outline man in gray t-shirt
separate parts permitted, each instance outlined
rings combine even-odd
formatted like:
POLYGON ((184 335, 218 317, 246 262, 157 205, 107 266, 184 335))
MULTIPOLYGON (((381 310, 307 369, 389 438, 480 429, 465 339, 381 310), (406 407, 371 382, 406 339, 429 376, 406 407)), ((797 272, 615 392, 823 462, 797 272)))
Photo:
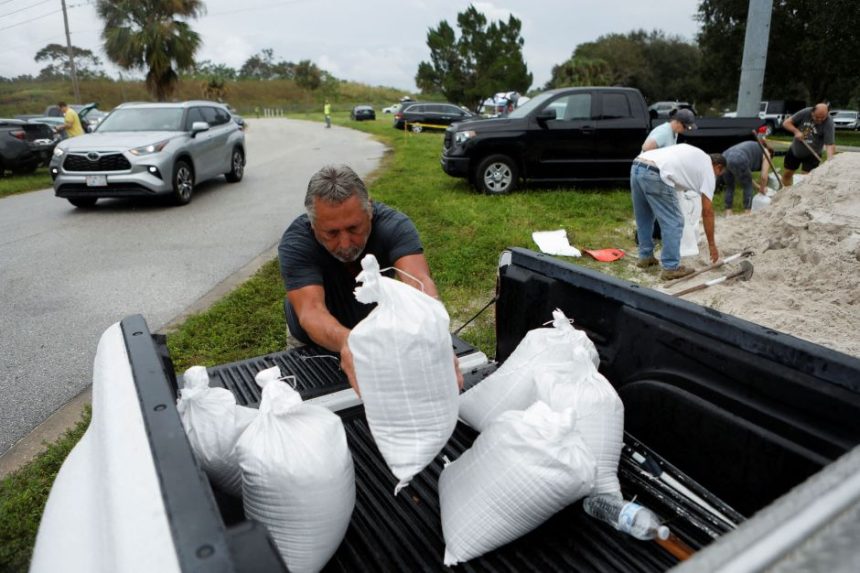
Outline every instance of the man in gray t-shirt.
POLYGON ((360 303, 354 298, 355 278, 361 270, 360 261, 366 254, 374 254, 381 268, 392 267, 402 272, 400 279, 434 297, 438 297, 416 228, 407 216, 383 204, 371 201, 364 183, 348 166, 325 166, 312 176, 305 199, 306 213, 296 218, 283 235, 278 249, 280 268, 288 298, 285 308, 290 333, 301 342, 316 344, 341 355, 341 366, 354 385, 352 358, 346 341, 351 329, 371 311, 373 306, 360 303))
POLYGON ((792 184, 794 172, 801 167, 803 172, 811 171, 819 165, 820 161, 815 155, 822 156, 822 152, 826 146, 828 160, 833 158, 835 154, 835 125, 830 117, 827 104, 821 102, 813 107, 803 109, 784 121, 783 128, 794 135, 794 139, 784 159, 783 184, 788 187, 792 184))

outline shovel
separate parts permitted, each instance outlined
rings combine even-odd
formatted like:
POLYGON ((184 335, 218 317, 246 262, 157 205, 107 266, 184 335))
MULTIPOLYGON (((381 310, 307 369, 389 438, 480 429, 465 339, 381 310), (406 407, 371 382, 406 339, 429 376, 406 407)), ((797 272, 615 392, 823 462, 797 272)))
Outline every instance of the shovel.
POLYGON ((679 284, 706 272, 717 269, 726 264, 731 263, 741 258, 745 258, 753 255, 753 251, 749 249, 746 249, 741 252, 719 260, 717 262, 683 277, 676 279, 673 286, 679 284))
POLYGON ((719 284, 732 279, 739 278, 743 281, 747 281, 752 277, 754 268, 751 262, 744 260, 740 262, 740 269, 734 272, 729 274, 686 289, 673 294, 673 296, 678 297, 719 284))
POLYGON ((818 162, 821 163, 822 159, 807 142, 803 139, 800 139, 802 143, 818 162))
POLYGON ((752 132, 755 138, 762 150, 763 154, 769 165, 772 173, 776 176, 778 184, 780 191, 783 187, 783 184, 781 180, 781 177, 774 164, 767 149, 759 138, 756 131, 754 129, 752 132))

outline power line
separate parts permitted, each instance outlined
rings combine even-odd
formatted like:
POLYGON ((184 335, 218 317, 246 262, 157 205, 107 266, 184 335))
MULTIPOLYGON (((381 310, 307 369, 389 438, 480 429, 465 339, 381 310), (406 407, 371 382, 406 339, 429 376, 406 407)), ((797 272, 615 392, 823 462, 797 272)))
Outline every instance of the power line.
POLYGON ((27 23, 47 17, 55 14, 62 11, 62 9, 57 9, 48 13, 26 20, 1 28, 0 27, 0 31, 4 31, 27 23))
POLYGON ((6 14, 0 15, 0 18, 4 18, 30 9, 40 5, 48 3, 54 0, 42 0, 42 1, 24 8, 22 8, 13 11, 6 14))

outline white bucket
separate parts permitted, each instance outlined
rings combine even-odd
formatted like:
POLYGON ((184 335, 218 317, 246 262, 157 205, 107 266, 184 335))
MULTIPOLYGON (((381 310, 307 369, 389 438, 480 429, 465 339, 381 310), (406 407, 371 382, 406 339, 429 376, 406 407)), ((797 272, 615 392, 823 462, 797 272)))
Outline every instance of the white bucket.
POLYGON ((756 193, 752 200, 751 211, 755 212, 755 211, 763 209, 769 206, 772 202, 771 198, 762 194, 756 193))

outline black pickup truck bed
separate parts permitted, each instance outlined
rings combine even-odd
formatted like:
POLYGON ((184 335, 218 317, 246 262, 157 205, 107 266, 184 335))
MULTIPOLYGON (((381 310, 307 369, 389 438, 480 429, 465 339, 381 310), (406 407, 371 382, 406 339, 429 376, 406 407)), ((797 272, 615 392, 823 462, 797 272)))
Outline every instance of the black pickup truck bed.
MULTIPOLYGON (((772 502, 817 472, 810 484, 826 473, 836 484, 853 485, 844 475, 860 474, 860 455, 843 456, 860 442, 860 360, 630 283, 520 248, 502 255, 496 306, 497 338, 496 361, 473 367, 465 376, 468 384, 476 384, 508 356, 529 329, 539 327, 558 307, 596 342, 603 374, 614 384, 625 405, 625 445, 658 461, 666 472, 741 527, 733 530, 685 496, 644 472, 625 447, 619 469, 624 497, 637 499, 660 515, 681 539, 700 553, 684 564, 708 563, 707 571, 741 554, 759 539, 777 533, 798 507, 815 507, 825 486, 817 485, 772 502)), ((376 450, 362 411, 333 358, 309 346, 208 369, 212 382, 232 390, 240 403, 253 406, 260 400, 252 375, 277 363, 284 373, 296 374, 298 389, 306 400, 326 401, 343 418, 356 469, 357 501, 346 538, 326 569, 332 571, 437 571, 445 569, 436 482, 442 469, 441 455, 398 496, 392 496, 395 481, 376 450)), ((179 567, 183 571, 280 571, 285 567, 262 527, 245 519, 240 501, 212 488, 195 462, 174 405, 178 384, 162 337, 150 335, 142 316, 124 318, 120 326, 179 567)), ((662 571, 677 565, 677 559, 655 543, 638 541, 587 517, 578 503, 567 508, 529 535, 457 568, 467 571, 662 571)), ((469 447, 476 433, 461 424, 442 453, 452 460, 469 447)), ((830 501, 830 516, 860 499, 850 492, 830 501)), ((857 559, 857 548, 843 544, 840 549, 857 559)), ((469 355, 468 345, 454 344, 459 354, 469 355)), ((828 550, 830 561, 840 552, 828 550)))

